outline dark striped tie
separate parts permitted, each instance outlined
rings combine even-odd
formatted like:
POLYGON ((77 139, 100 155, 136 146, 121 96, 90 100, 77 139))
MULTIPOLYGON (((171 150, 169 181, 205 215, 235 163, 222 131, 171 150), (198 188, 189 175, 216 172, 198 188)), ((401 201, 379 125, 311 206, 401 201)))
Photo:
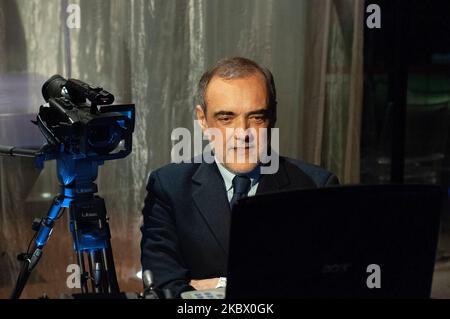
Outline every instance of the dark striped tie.
POLYGON ((251 187, 251 182, 250 178, 246 176, 236 175, 233 179, 232 183, 233 185, 233 194, 232 198, 230 202, 230 207, 233 208, 233 207, 239 199, 246 197, 251 187))

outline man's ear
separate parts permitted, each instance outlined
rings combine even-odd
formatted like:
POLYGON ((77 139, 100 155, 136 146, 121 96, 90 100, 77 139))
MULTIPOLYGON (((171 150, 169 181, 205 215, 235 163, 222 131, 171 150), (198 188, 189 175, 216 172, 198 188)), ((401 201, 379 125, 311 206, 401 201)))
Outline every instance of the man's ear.
POLYGON ((204 131, 206 130, 208 126, 207 127, 206 115, 203 110, 203 108, 199 105, 196 106, 197 119, 200 123, 202 130, 204 131))

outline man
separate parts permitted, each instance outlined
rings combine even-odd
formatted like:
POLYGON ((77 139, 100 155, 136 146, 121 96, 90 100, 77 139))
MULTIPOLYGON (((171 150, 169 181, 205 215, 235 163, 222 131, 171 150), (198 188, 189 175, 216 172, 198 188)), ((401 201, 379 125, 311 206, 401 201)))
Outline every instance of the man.
POLYGON ((184 291, 195 289, 210 289, 218 286, 219 278, 226 276, 226 271, 231 208, 239 198, 275 191, 304 188, 315 188, 338 183, 337 177, 328 171, 313 165, 281 157, 279 159, 278 170, 272 174, 262 174, 262 156, 267 147, 261 132, 274 127, 276 119, 276 90, 271 72, 246 58, 231 58, 219 62, 202 76, 198 89, 199 104, 196 109, 198 119, 205 134, 210 137, 214 152, 214 162, 171 164, 152 172, 147 187, 148 193, 143 211, 144 220, 141 245, 143 270, 151 270, 154 276, 155 285, 159 288, 169 288, 174 295, 178 296, 184 291), (211 129, 218 131, 222 139, 209 133, 211 129))

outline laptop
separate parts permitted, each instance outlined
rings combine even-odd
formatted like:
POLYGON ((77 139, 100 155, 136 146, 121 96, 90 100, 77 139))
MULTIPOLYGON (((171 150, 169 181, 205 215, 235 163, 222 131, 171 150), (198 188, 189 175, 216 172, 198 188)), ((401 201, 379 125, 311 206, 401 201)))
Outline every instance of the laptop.
POLYGON ((347 186, 289 191, 253 196, 239 201, 232 213, 226 294, 226 299, 249 298, 426 298, 430 297, 442 206, 444 194, 440 187, 429 185, 377 185, 373 186, 347 186))

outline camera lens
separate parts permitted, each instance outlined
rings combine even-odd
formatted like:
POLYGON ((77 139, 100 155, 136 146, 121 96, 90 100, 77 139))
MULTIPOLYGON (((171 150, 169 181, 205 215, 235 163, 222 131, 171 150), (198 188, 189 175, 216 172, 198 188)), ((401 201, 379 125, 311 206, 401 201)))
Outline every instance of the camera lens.
POLYGON ((120 126, 116 123, 110 123, 108 124, 94 124, 89 126, 88 131, 88 143, 91 149, 95 152, 103 155, 107 154, 116 149, 120 142, 122 138, 121 130, 120 126))

